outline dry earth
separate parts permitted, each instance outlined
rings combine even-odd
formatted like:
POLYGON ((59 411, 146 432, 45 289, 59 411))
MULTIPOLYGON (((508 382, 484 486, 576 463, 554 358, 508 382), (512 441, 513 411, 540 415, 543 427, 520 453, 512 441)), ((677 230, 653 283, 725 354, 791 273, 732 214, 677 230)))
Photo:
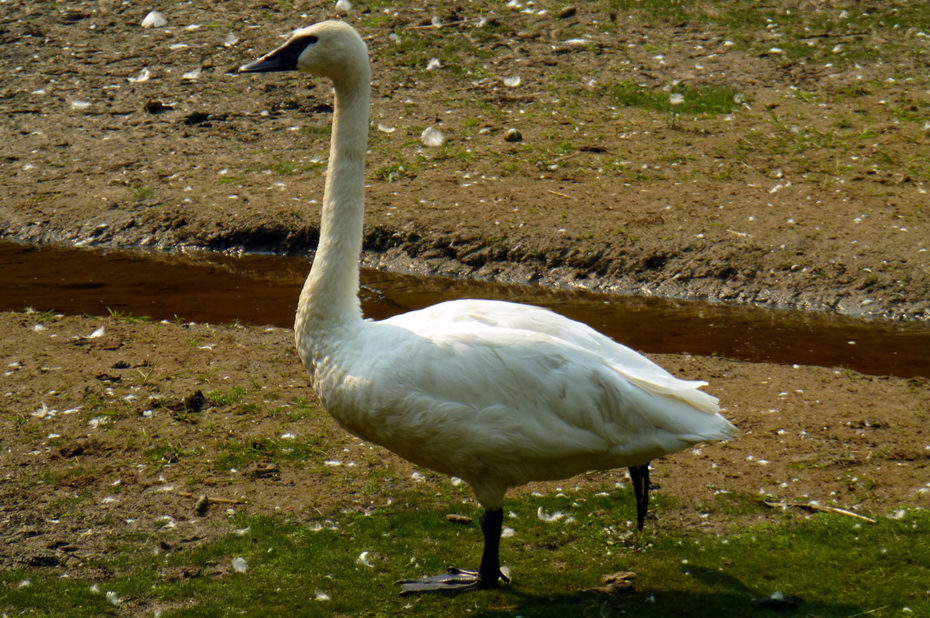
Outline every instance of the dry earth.
MULTIPOLYGON (((365 260, 387 268, 835 310, 850 314, 930 318, 928 123, 930 119, 930 22, 920 3, 734 3, 590 2, 571 10, 548 1, 521 7, 483 0, 474 2, 358 3, 348 17, 368 37, 375 73, 365 260), (719 112, 689 105, 702 94, 722 94, 730 109, 719 112), (446 134, 444 147, 424 147, 419 134, 430 125, 446 134), (519 130, 523 141, 505 141, 509 128, 519 130)), ((332 15, 330 2, 166 3, 167 28, 141 29, 148 5, 101 0, 94 2, 0 4, 0 121, 2 125, 0 236, 40 243, 304 252, 315 244, 331 111, 328 85, 293 76, 237 76, 233 69, 279 43, 281 32, 332 15)), ((336 508, 367 509, 416 484, 409 465, 340 431, 314 405, 287 331, 9 313, 0 316, 0 569, 32 564, 77 573, 127 531, 152 533, 153 543, 200 543, 230 530, 225 508, 313 517, 336 508), (262 451, 292 441, 309 449, 308 459, 264 468, 262 451), (174 411, 199 390, 211 395, 200 412, 174 411), (199 494, 232 500, 196 515, 193 502, 199 494), (234 472, 222 462, 247 453, 253 463, 234 472)), ((862 375, 845 370, 740 363, 721 359, 663 356, 656 359, 681 376, 706 378, 742 433, 732 444, 704 446, 657 462, 657 479, 672 500, 652 526, 725 526, 766 516, 709 513, 722 491, 804 503, 813 500, 884 516, 906 506, 930 507, 927 380, 862 375)), ((613 487, 616 476, 596 474, 565 482, 613 487)))

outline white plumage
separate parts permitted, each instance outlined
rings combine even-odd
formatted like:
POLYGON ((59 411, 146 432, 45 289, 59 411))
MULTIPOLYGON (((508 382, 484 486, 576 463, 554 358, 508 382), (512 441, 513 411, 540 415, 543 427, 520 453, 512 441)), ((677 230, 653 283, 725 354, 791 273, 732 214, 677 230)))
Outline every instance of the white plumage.
POLYGON ((326 410, 345 428, 418 464, 468 481, 486 512, 482 522, 486 547, 478 573, 460 571, 407 583, 405 591, 495 587, 501 577, 498 555, 503 498, 507 489, 533 480, 562 479, 588 470, 628 466, 641 487, 636 498, 640 526, 644 515, 648 488, 647 463, 654 458, 705 440, 732 438, 735 428, 718 413, 717 398, 698 390, 705 382, 680 380, 641 355, 582 324, 545 309, 498 301, 471 300, 451 301, 377 322, 363 320, 357 295, 364 203, 364 156, 367 141, 370 73, 366 45, 351 27, 341 22, 324 22, 295 32, 288 43, 241 69, 248 72, 301 70, 331 77, 335 88, 335 115, 323 206, 319 248, 301 296, 295 326, 298 349, 326 410))

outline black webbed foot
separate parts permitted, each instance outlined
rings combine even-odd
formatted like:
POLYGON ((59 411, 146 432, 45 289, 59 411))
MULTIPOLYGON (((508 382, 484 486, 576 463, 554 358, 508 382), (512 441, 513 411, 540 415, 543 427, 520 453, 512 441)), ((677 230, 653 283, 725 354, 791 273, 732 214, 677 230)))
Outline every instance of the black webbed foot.
POLYGON ((454 594, 471 590, 497 588, 501 579, 507 584, 510 580, 499 571, 497 577, 483 577, 479 572, 460 569, 452 567, 445 573, 414 580, 403 580, 398 582, 401 586, 401 596, 420 593, 438 592, 454 594))
POLYGON ((456 593, 471 590, 497 588, 501 580, 508 584, 510 579, 501 572, 499 557, 499 546, 502 528, 503 513, 501 509, 486 511, 480 521, 485 542, 479 571, 471 571, 450 567, 446 573, 414 580, 403 580, 398 582, 401 586, 401 595, 434 592, 456 593))

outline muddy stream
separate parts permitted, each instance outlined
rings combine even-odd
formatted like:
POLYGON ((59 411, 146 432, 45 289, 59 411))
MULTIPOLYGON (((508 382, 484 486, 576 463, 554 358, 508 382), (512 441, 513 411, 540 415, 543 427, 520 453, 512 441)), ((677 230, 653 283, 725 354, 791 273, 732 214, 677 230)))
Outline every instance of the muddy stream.
MULTIPOLYGON (((930 377, 930 324, 865 320, 824 313, 811 313, 685 300, 608 296, 579 291, 548 290, 530 286, 506 286, 472 281, 402 275, 367 270, 362 272, 362 302, 365 315, 377 319, 454 298, 494 298, 545 306, 589 325, 642 352, 711 355, 756 362, 846 367, 868 374, 930 377)), ((305 258, 258 255, 233 256, 201 252, 186 255, 42 247, 0 241, 0 310, 53 310, 65 313, 107 315, 110 311, 159 319, 215 323, 239 322, 246 324, 291 327, 298 294, 309 267, 305 258)))

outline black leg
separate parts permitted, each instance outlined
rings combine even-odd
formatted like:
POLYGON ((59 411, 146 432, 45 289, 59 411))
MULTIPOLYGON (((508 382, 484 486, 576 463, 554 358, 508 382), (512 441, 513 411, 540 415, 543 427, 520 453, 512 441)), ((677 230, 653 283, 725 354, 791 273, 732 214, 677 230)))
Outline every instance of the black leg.
POLYGON ((499 551, 503 517, 502 509, 492 511, 487 509, 480 519, 481 528, 484 538, 484 547, 480 566, 478 572, 452 568, 445 573, 416 580, 401 580, 401 595, 428 592, 443 592, 452 593, 478 589, 490 589, 497 588, 501 579, 509 583, 509 579, 500 571, 499 551))
POLYGON ((637 516, 637 529, 642 531, 648 507, 649 498, 648 494, 650 485, 649 476, 649 464, 647 463, 642 465, 629 467, 629 472, 632 482, 636 504, 637 516))
POLYGON ((500 571, 499 549, 502 530, 503 510, 499 509, 494 511, 486 510, 480 519, 484 540, 484 545, 481 563, 479 571, 480 588, 497 588, 499 579, 510 582, 500 571))

